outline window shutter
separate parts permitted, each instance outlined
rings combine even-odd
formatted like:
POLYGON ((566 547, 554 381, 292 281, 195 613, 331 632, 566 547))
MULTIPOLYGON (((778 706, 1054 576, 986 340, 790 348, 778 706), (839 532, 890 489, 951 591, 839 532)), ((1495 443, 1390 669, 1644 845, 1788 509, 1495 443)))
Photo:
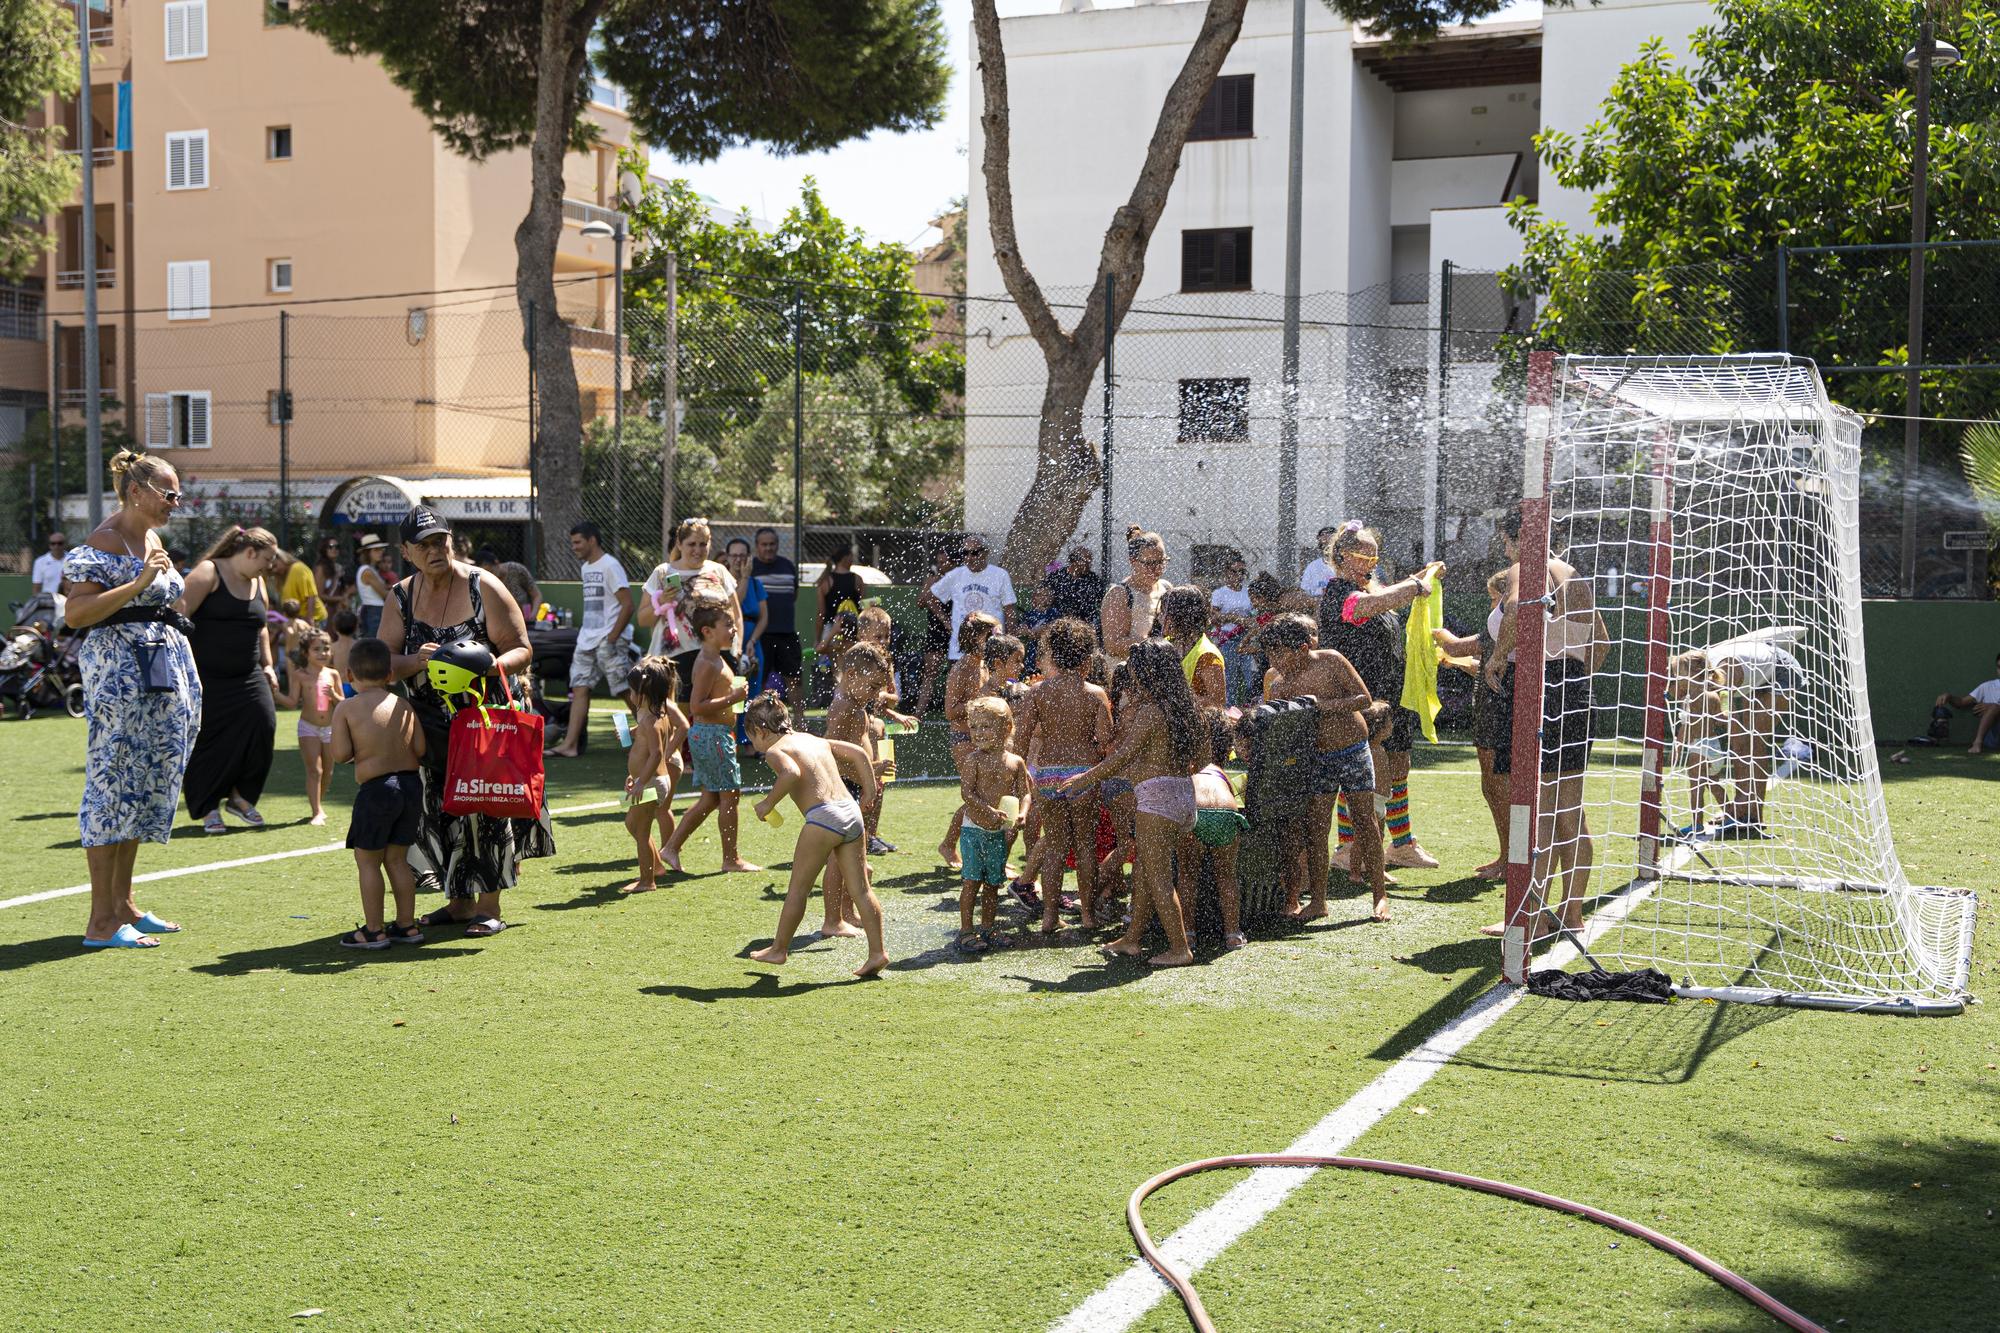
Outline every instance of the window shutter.
POLYGON ((187 160, 188 188, 206 188, 208 184, 206 153, 208 135, 206 130, 187 134, 187 160))
POLYGON ((170 61, 204 58, 207 54, 206 43, 207 33, 205 0, 175 0, 165 6, 166 59, 170 61))
POLYGON ((190 287, 189 265, 171 261, 168 266, 167 298, 169 320, 188 318, 190 287))
POLYGON ((188 409, 185 448, 205 448, 209 446, 210 392, 190 392, 187 396, 188 409))
POLYGON ((149 394, 145 396, 144 440, 147 448, 164 448, 169 446, 171 427, 171 396, 166 394, 149 394))
POLYGON ((187 0, 187 28, 188 58, 198 58, 207 56, 206 42, 207 36, 206 11, 206 0, 187 0))
POLYGON ((209 261, 170 262, 168 266, 168 316, 170 320, 183 319, 207 319, 210 314, 210 276, 209 261))
POLYGON ((170 61, 186 58, 187 45, 186 32, 187 6, 182 3, 170 3, 165 6, 166 59, 170 61))
MULTIPOLYGON (((208 318, 210 314, 210 269, 208 261, 195 261, 190 265, 191 277, 190 289, 191 318, 208 318)), ((1245 279, 1247 282, 1247 235, 1244 261, 1245 279)))
POLYGON ((1235 121, 1232 128, 1235 133, 1246 136, 1254 134, 1254 76, 1242 76, 1235 88, 1235 121))
POLYGON ((167 190, 177 190, 187 188, 187 141, 184 135, 170 133, 167 137, 167 190))

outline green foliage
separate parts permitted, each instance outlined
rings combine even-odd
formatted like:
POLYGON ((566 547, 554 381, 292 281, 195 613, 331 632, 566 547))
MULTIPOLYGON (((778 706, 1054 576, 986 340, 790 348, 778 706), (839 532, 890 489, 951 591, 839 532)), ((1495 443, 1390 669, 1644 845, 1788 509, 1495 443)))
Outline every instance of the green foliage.
MULTIPOLYGON (((641 138, 681 159, 709 159, 728 146, 758 142, 785 151, 816 151, 875 130, 928 127, 941 118, 949 77, 937 0, 765 0, 725 6, 702 0, 312 0, 296 20, 347 55, 375 55, 454 150, 477 158, 533 139, 544 7, 560 5, 575 44, 589 42, 597 71, 629 92, 631 117, 641 138)), ((587 141, 588 84, 580 79, 571 97, 571 140, 587 141)))
POLYGON ((1327 7, 1342 17, 1405 40, 1418 41, 1434 38, 1441 29, 1489 17, 1507 6, 1510 0, 1325 0, 1327 7))
MULTIPOLYGON (((44 533, 55 517, 56 470, 50 444, 51 418, 44 410, 29 417, 19 443, 0 458, 0 532, 44 533)), ((70 413, 60 432, 60 480, 63 495, 82 495, 88 490, 86 431, 79 411, 70 413)), ((136 447, 122 415, 122 408, 114 400, 106 400, 102 417, 102 459, 107 461, 122 449, 136 447)), ((107 467, 101 479, 106 496, 111 495, 112 480, 107 467)))
POLYGON ((1987 421, 1970 426, 1964 431, 1961 441, 1961 461, 1968 484, 1979 503, 1990 528, 2000 535, 2000 422, 1987 421))
POLYGON ((41 220, 68 200, 78 183, 78 164, 62 153, 65 135, 61 127, 32 128, 24 122, 50 96, 74 95, 80 80, 75 13, 49 0, 0 0, 0 278, 20 277, 54 244, 53 235, 44 231, 41 220))
MULTIPOLYGON (((1694 36, 1692 62, 1682 66, 1655 39, 1619 74, 1596 121, 1579 136, 1549 130, 1536 139, 1546 179, 1593 195, 1594 234, 1572 230, 1522 199, 1510 206, 1511 221, 1524 238, 1525 257, 1507 278, 1517 293, 1541 295, 1537 339, 1570 350, 1706 353, 1766 349, 1777 345, 1775 256, 1779 247, 1892 243, 1908 240, 1914 93, 1901 59, 1918 27, 1918 8, 1904 0, 1720 0, 1712 23, 1694 36)), ((1935 240, 2000 237, 2000 34, 1991 9, 1974 0, 1942 34, 1962 48, 1966 62, 1934 76, 1930 140, 1930 236, 1935 240)), ((1906 257, 1900 252, 1795 256, 1788 271, 1790 347, 1827 365, 1906 363, 1906 257)), ((1991 360, 1962 354, 1987 334, 1993 303, 1975 298, 2000 279, 2000 253, 1934 250, 1928 360, 1991 360)), ((1926 400, 1938 415, 1983 416, 2000 404, 1989 378, 1926 374, 1926 400)), ((1903 390, 1896 375, 1844 378, 1843 395, 1856 407, 1895 411, 1903 390)))

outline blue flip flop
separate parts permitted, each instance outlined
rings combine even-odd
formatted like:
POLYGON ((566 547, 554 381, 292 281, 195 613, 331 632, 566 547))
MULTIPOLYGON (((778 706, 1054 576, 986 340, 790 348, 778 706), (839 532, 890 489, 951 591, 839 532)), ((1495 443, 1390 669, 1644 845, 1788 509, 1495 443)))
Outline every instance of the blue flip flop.
POLYGON ((139 931, 150 934, 167 934, 180 932, 182 927, 168 923, 147 910, 139 918, 136 924, 139 931))
POLYGON ((83 947, 93 949, 116 948, 149 948, 158 947, 158 941, 149 938, 129 923, 120 925, 111 938, 103 940, 93 940, 86 937, 82 941, 83 947))

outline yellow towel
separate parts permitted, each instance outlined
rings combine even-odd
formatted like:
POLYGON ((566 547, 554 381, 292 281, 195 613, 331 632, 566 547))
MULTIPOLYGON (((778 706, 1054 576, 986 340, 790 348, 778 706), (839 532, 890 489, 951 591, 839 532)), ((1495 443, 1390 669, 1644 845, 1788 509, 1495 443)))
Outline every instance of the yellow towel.
POLYGON ((1440 581, 1434 579, 1430 592, 1417 598, 1410 606, 1406 624, 1405 669, 1400 705, 1417 713, 1425 740, 1437 741, 1435 722, 1442 706, 1438 691, 1438 666, 1443 654, 1433 639, 1432 631, 1443 625, 1442 589, 1440 581))

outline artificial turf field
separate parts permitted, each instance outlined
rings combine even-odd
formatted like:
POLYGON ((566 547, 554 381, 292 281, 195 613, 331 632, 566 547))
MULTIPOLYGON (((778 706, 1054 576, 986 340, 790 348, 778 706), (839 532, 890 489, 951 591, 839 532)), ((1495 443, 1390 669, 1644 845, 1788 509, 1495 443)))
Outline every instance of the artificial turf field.
MULTIPOLYGON (((745 820, 745 854, 771 873, 687 878, 655 895, 623 900, 632 845, 609 802, 623 770, 601 717, 597 750, 550 773, 560 856, 530 864, 504 910, 516 929, 482 942, 441 930, 422 948, 355 954, 331 943, 359 917, 351 859, 339 850, 142 884, 138 901, 187 927, 156 951, 81 952, 82 896, 0 910, 0 1327, 270 1329, 309 1309, 313 1328, 1030 1329, 1050 1325, 1131 1262, 1122 1204, 1140 1179, 1195 1156, 1281 1149, 1495 982, 1498 945, 1473 933, 1498 912, 1499 888, 1452 872, 1492 855, 1469 750, 1420 751, 1412 802, 1419 833, 1448 869, 1402 873, 1389 926, 1365 925, 1366 896, 1341 899, 1329 924, 1168 974, 1103 962, 1083 943, 954 957, 955 885, 932 851, 954 797, 945 786, 893 787, 883 832, 904 850, 877 863, 894 965, 885 981, 850 982, 860 942, 808 943, 780 970, 741 957, 771 933, 792 836, 745 820)), ((1569 1005, 1528 997, 1348 1151, 1494 1176, 1618 1211, 1692 1244, 1832 1329, 1986 1329, 2000 1302, 2000 1038, 1987 1011, 1923 1020, 1686 1003, 1663 1007, 1569 1005)), ((1587 1223, 1438 1186, 1321 1172, 1196 1278, 1221 1329, 1767 1329, 1771 1322, 1670 1258, 1587 1223)), ((73 816, 84 756, 81 722, 0 722, 1 900, 84 881, 73 816)), ((1992 890, 2000 860, 1995 761, 1921 752, 1884 774, 1898 846, 1914 880, 1992 890)), ((287 724, 264 829, 214 838, 183 822, 170 846, 142 849, 140 874, 326 845, 343 834, 351 777, 336 775, 330 828, 309 829, 287 724)), ((1158 1238, 1241 1177, 1219 1173, 1175 1186, 1147 1208, 1158 1238)), ((1994 916, 1982 905, 1972 981, 1982 995, 2000 983, 1994 916)), ((720 859, 711 822, 686 858, 696 872, 720 859)), ((1136 1327, 1186 1327, 1171 1296, 1136 1327)))

